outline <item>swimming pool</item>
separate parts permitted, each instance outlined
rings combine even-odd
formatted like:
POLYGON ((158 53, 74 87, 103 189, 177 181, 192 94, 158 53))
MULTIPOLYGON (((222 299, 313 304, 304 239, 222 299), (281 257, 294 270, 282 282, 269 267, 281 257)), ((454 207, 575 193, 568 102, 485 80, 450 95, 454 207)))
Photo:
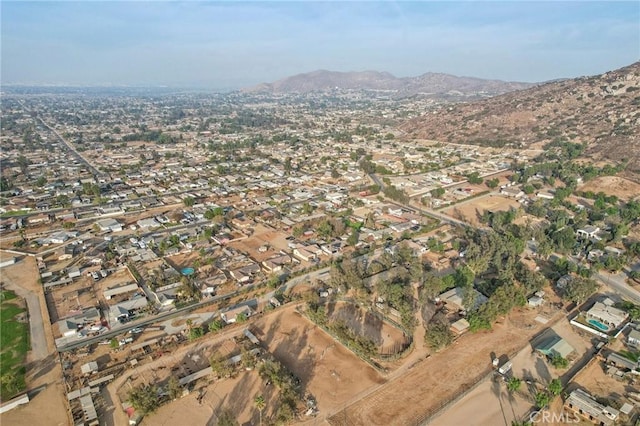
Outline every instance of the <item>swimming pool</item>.
POLYGON ((181 270, 182 275, 187 276, 191 275, 195 272, 194 268, 190 267, 186 267, 181 270))
POLYGON ((594 319, 589 319, 588 321, 590 324, 603 331, 608 331, 609 329, 609 327, 602 323, 594 319))

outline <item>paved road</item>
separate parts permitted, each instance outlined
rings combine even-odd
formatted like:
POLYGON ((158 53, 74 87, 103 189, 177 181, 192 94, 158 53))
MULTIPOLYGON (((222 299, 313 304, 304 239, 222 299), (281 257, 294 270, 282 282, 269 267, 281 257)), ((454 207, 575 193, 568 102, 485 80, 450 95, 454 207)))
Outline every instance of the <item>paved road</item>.
MULTIPOLYGON (((113 338, 130 330, 137 327, 142 327, 178 317, 183 316, 195 310, 214 303, 231 298, 240 294, 240 290, 234 292, 209 298, 195 304, 171 311, 148 317, 142 319, 137 321, 133 321, 123 326, 119 326, 115 329, 94 337, 87 337, 62 346, 58 347, 58 352, 64 352, 69 351, 95 343, 113 338)), ((320 277, 329 272, 329 268, 323 268, 291 279, 280 288, 284 291, 302 283, 309 282, 320 277)), ((266 302, 275 294, 274 290, 257 299, 250 299, 224 309, 226 310, 241 306, 247 305, 255 307, 260 302, 266 302)), ((250 286, 245 290, 250 290, 254 286, 250 286)))
POLYGON ((6 289, 14 291, 17 295, 25 300, 27 304, 29 319, 31 347, 31 354, 34 361, 39 361, 45 359, 48 355, 47 343, 46 338, 39 295, 38 294, 23 287, 20 283, 20 276, 15 275, 14 271, 7 269, 3 269, 1 274, 3 283, 6 289))
POLYGON ((595 279, 596 278, 606 285, 626 298, 632 301, 637 304, 640 304, 640 293, 626 283, 626 274, 622 273, 618 274, 610 274, 606 272, 602 271, 595 275, 595 279))

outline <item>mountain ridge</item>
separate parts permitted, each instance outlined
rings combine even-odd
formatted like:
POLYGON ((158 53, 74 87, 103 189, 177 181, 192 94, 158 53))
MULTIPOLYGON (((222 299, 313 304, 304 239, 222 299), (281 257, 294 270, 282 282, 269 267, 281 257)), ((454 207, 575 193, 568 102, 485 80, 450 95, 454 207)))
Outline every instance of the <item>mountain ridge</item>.
POLYGON ((399 96, 411 96, 419 94, 425 95, 440 96, 452 95, 465 97, 482 96, 492 96, 514 90, 520 90, 531 87, 538 83, 510 82, 498 80, 481 79, 474 77, 461 77, 443 73, 428 72, 415 77, 396 77, 388 72, 371 70, 344 72, 321 69, 305 73, 298 74, 270 83, 264 83, 241 90, 246 93, 304 93, 330 91, 337 89, 390 91, 399 96))

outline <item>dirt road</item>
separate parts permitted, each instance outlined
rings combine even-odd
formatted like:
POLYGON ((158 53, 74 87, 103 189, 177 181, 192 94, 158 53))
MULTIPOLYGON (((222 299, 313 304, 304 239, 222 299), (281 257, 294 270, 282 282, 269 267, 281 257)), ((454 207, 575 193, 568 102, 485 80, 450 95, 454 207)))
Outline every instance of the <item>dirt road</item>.
MULTIPOLYGON (((25 257, 15 264, 4 268, 0 272, 0 277, 7 289, 15 290, 18 295, 25 298, 29 311, 29 318, 31 338, 31 350, 27 353, 26 376, 26 381, 30 402, 8 412, 4 413, 0 416, 0 424, 16 426, 30 426, 38 424, 57 425, 62 426, 72 424, 65 396, 66 391, 62 382, 62 372, 58 356, 54 344, 52 331, 43 291, 38 282, 38 271, 34 257, 25 257)), ((6 253, 2 253, 2 258, 6 257, 6 253)))

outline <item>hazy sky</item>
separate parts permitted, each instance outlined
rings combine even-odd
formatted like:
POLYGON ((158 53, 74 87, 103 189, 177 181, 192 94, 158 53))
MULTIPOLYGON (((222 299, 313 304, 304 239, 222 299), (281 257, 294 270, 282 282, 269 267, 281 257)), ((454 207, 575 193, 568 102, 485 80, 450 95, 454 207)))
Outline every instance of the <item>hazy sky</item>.
POLYGON ((535 82, 556 78, 595 74, 630 64, 640 59, 640 1, 500 2, 270 2, 138 2, 120 1, 98 2, 34 2, 1 0, 1 83, 100 85, 104 84, 194 86, 214 88, 232 88, 276 80, 294 74, 321 69, 344 71, 378 70, 390 72, 397 76, 415 76, 429 71, 476 77, 535 82))

